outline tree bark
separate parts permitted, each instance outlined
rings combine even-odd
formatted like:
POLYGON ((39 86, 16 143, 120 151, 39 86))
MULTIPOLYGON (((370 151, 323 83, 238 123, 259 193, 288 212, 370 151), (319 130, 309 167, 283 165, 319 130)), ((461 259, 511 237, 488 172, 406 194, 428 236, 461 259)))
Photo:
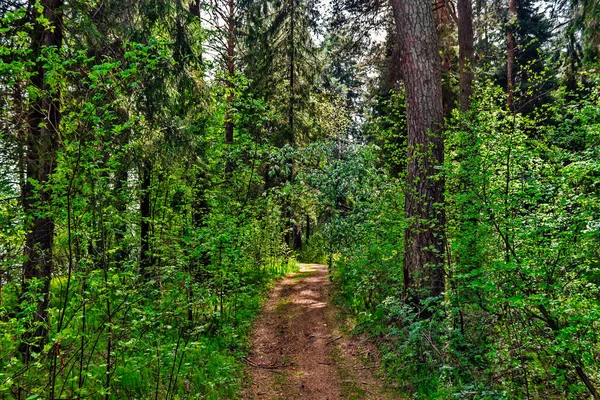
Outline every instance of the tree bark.
POLYGON ((460 109, 464 112, 468 110, 470 106, 470 98, 473 93, 473 81, 474 77, 473 70, 474 58, 475 54, 474 49, 474 42, 473 19, 472 0, 457 0, 458 22, 459 60, 460 84, 460 109))
POLYGON ((52 27, 45 26, 36 21, 38 16, 34 14, 35 25, 31 36, 32 58, 36 62, 34 75, 31 84, 40 90, 39 97, 34 99, 33 104, 30 108, 28 118, 29 126, 26 155, 26 180, 22 194, 24 211, 27 218, 25 256, 23 272, 22 301, 37 301, 36 311, 30 324, 28 332, 24 335, 21 350, 27 359, 32 351, 42 351, 47 333, 47 324, 50 293, 50 282, 53 270, 52 257, 54 230, 54 221, 49 209, 52 195, 49 185, 55 166, 58 143, 58 131, 61 119, 60 108, 60 94, 57 89, 50 86, 46 80, 47 66, 43 58, 43 50, 54 47, 59 49, 62 45, 63 35, 61 8, 63 0, 42 0, 43 14, 52 27), (39 280, 42 285, 32 285, 34 280, 39 280))
POLYGON ((403 57, 401 66, 406 90, 407 123, 408 127, 408 152, 407 187, 405 193, 405 216, 408 222, 405 232, 404 275, 404 290, 407 300, 418 306, 424 299, 442 294, 445 286, 443 269, 444 251, 444 231, 445 217, 443 207, 444 179, 433 176, 440 172, 436 169, 443 164, 444 145, 441 133, 443 118, 441 71, 441 62, 438 50, 438 43, 431 2, 420 0, 392 0, 392 4, 397 32, 402 43, 403 57))

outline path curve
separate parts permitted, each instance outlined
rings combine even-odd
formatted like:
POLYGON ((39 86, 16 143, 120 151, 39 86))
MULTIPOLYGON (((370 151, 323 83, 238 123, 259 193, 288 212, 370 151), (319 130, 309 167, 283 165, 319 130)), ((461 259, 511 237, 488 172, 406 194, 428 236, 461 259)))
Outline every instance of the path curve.
POLYGON ((249 383, 243 395, 243 399, 301 399, 322 400, 345 399, 393 399, 399 397, 384 393, 384 384, 373 375, 376 365, 363 362, 376 351, 373 347, 346 334, 330 301, 330 283, 326 266, 313 264, 300 264, 300 271, 281 280, 273 289, 256 323, 251 339, 251 351, 246 360, 249 383))

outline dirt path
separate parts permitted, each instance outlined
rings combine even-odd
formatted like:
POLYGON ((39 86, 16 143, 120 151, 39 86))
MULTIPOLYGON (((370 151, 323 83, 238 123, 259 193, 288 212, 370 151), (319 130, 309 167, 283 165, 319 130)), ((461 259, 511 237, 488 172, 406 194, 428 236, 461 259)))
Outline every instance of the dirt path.
POLYGON ((246 361, 248 366, 246 372, 249 378, 249 384, 244 394, 244 399, 309 399, 316 400, 339 399, 394 399, 401 398, 385 391, 385 385, 373 375, 376 368, 369 356, 374 354, 375 349, 358 339, 348 335, 330 302, 329 288, 331 284, 328 278, 326 265, 301 265, 299 272, 282 279, 271 292, 261 315, 257 321, 252 338, 252 349, 246 361))

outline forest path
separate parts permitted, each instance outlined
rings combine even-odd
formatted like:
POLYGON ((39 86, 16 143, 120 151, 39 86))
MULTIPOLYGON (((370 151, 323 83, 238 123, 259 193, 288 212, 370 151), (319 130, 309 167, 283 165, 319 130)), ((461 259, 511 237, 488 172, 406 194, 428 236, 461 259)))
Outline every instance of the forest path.
POLYGON ((300 271, 281 280, 270 293, 262 312, 256 322, 251 340, 251 352, 246 360, 246 373, 250 381, 243 395, 243 399, 308 399, 315 400, 348 399, 398 399, 399 396, 384 392, 385 384, 374 376, 377 366, 372 355, 376 353, 373 346, 349 334, 336 309, 331 305, 330 290, 331 283, 328 278, 327 265, 301 264, 300 271))

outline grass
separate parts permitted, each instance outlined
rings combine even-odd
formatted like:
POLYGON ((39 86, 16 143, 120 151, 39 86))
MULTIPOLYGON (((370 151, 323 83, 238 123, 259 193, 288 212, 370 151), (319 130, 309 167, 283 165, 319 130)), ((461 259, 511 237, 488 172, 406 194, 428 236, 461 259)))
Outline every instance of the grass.
MULTIPOLYGON (((166 397, 216 399, 237 398, 242 388, 243 376, 242 359, 249 350, 249 332, 272 283, 296 267, 289 265, 268 271, 266 276, 251 275, 251 269, 233 292, 224 297, 224 313, 214 305, 220 306, 220 298, 213 288, 194 283, 192 300, 187 299, 185 289, 190 284, 187 276, 175 271, 161 277, 161 285, 139 283, 134 272, 127 271, 111 272, 106 283, 100 271, 90 271, 86 274, 73 274, 64 327, 58 335, 51 328, 49 342, 60 341, 57 360, 59 366, 56 381, 57 394, 62 391, 62 398, 74 398, 80 395, 97 396, 105 390, 107 337, 112 339, 111 380, 110 399, 166 397), (112 305, 111 334, 107 330, 106 301, 112 305), (194 314, 193 325, 189 324, 186 314, 191 301, 194 314), (80 361, 83 360, 83 387, 78 389, 80 361), (85 301, 85 329, 83 329, 82 304, 85 301), (85 343, 83 358, 81 354, 82 339, 85 343)), ((0 318, 0 356, 0 398, 8 397, 18 384, 28 396, 45 396, 50 379, 48 366, 51 358, 42 353, 27 367, 18 355, 16 342, 26 328, 20 319, 0 318)), ((51 285, 51 306, 49 313, 51 324, 56 324, 64 303, 65 277, 55 277, 51 285)), ((11 286, 3 289, 0 312, 8 315, 8 310, 14 308, 16 293, 11 286)))
POLYGON ((290 306, 292 303, 290 298, 288 297, 283 297, 285 298, 281 298, 277 303, 275 307, 275 310, 278 312, 284 313, 286 308, 290 306))

